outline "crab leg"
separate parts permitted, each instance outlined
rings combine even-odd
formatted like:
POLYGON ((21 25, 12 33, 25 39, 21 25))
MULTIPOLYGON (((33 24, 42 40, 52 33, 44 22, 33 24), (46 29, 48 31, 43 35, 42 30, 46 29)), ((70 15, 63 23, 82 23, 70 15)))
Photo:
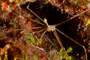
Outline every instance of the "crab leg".
MULTIPOLYGON (((38 23, 44 26, 44 24, 37 21, 33 19, 27 17, 20 14, 22 16, 25 18, 27 18, 34 22, 38 23)), ((18 15, 20 13, 13 11, 14 14, 18 15)))
POLYGON ((62 49, 63 50, 65 50, 60 40, 59 36, 58 36, 56 31, 52 31, 54 34, 58 42, 62 49))
POLYGON ((70 39, 72 41, 80 46, 84 49, 86 60, 87 60, 87 54, 85 46, 82 45, 73 39, 62 32, 60 30, 56 29, 56 30, 66 37, 70 39))
POLYGON ((42 34, 39 40, 38 41, 38 42, 42 39, 46 32, 46 29, 42 34))
MULTIPOLYGON (((65 50, 62 43, 62 44, 60 39, 56 31, 52 31, 54 34, 60 46, 60 45, 62 50, 64 51, 67 57, 69 57, 67 53, 65 50)), ((68 58, 69 59, 69 58, 68 58)))
POLYGON ((57 26, 58 26, 67 22, 80 15, 90 10, 88 10, 81 12, 81 13, 74 16, 60 23, 54 25, 57 26))
POLYGON ((29 8, 30 2, 27 7, 27 9, 31 12, 38 18, 44 23, 45 23, 42 18, 41 18, 29 8))
POLYGON ((45 30, 46 29, 43 29, 39 31, 37 32, 39 33, 45 30))
POLYGON ((27 28, 19 29, 13 29, 13 31, 18 30, 26 30, 27 29, 27 30, 31 29, 29 30, 34 29, 43 28, 41 27, 30 27, 32 28, 27 28))

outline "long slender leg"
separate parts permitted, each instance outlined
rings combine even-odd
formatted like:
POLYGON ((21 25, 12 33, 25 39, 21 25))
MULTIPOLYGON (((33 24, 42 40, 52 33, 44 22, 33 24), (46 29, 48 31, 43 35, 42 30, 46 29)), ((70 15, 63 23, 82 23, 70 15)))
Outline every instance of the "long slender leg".
POLYGON ((30 18, 29 19, 34 22, 35 22, 44 26, 46 26, 42 23, 37 21, 30 18))
POLYGON ((34 22, 38 23, 44 26, 44 24, 35 20, 22 15, 15 11, 12 12, 17 15, 20 14, 18 15, 25 17, 23 18, 27 18, 34 22))
POLYGON ((41 29, 43 30, 39 30, 38 33, 39 33, 45 30, 46 29, 41 29))
POLYGON ((58 42, 61 47, 62 50, 65 50, 61 42, 59 37, 58 36, 56 31, 53 31, 54 34, 58 42))
MULTIPOLYGON (((68 57, 68 55, 64 48, 62 43, 61 42, 59 37, 56 31, 52 31, 54 34, 58 42, 61 47, 61 48, 65 53, 67 57, 68 57)), ((69 59, 70 58, 68 58, 68 59, 69 59)))
POLYGON ((46 29, 42 34, 39 40, 38 41, 38 42, 42 39, 46 32, 46 29))
POLYGON ((28 29, 26 30, 36 29, 43 28, 41 27, 30 27, 32 28, 28 28, 18 29, 13 29, 13 31, 20 30, 24 30, 28 29))
POLYGON ((27 7, 27 9, 31 12, 38 18, 44 23, 45 23, 42 18, 41 18, 29 8, 30 2, 27 7))
POLYGON ((57 28, 56 30, 66 37, 70 39, 72 41, 80 46, 84 49, 86 60, 87 60, 87 55, 86 48, 82 45, 70 37, 59 30, 57 28))
POLYGON ((75 15, 72 17, 60 23, 54 25, 57 26, 58 26, 69 21, 78 16, 90 10, 85 10, 87 11, 84 11, 79 14, 75 15))

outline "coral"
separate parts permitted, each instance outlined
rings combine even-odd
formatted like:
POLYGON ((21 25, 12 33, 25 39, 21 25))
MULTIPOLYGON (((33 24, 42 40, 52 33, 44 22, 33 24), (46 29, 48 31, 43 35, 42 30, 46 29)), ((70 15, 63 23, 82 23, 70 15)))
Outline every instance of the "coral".
POLYGON ((90 55, 90 18, 90 9, 89 4, 90 6, 89 0, 3 0, 1 1, 0 2, 0 59, 13 60, 19 59, 24 60, 42 60, 40 59, 46 60, 51 59, 55 60, 60 60, 64 59, 68 60, 75 59, 81 59, 85 60, 90 59, 89 57, 90 55), (72 47, 72 48, 71 50, 71 48, 68 47, 72 47), (70 51, 72 50, 72 52, 70 51), (88 59, 87 57, 88 55, 88 59), (63 35, 65 36, 62 36, 63 35))

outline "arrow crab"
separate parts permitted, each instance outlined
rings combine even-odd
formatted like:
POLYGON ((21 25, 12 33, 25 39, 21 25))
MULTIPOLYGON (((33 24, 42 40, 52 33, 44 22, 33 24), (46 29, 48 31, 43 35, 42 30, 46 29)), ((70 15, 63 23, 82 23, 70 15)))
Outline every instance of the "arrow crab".
MULTIPOLYGON (((43 26, 41 30, 40 31, 40 32, 44 31, 43 32, 39 40, 38 41, 42 40, 42 39, 46 32, 53 32, 53 33, 57 40, 61 48, 64 52, 66 52, 64 47, 57 33, 58 31, 60 33, 75 43, 83 48, 85 53, 85 59, 87 60, 87 54, 85 46, 79 43, 64 33, 58 29, 56 27, 69 21, 76 17, 77 17, 82 14, 86 12, 87 12, 87 10, 82 12, 82 13, 75 15, 72 17, 60 23, 52 25, 49 25, 46 18, 43 19, 41 18, 34 12, 29 8, 30 2, 27 7, 28 10, 32 13, 41 21, 43 22, 41 23, 40 21, 39 24, 41 24, 43 26)), ((37 26, 37 28, 38 28, 38 27, 37 26)), ((67 53, 66 54, 67 56, 67 53)))
MULTIPOLYGON (((55 36, 57 41, 57 40, 61 48, 65 53, 67 57, 68 55, 60 39, 59 36, 57 32, 61 33, 63 35, 73 42, 72 41, 75 43, 79 46, 83 48, 85 55, 85 58, 87 60, 87 52, 85 46, 77 42, 76 40, 73 39, 74 39, 68 36, 69 36, 62 32, 62 31, 56 28, 58 26, 62 25, 63 24, 67 22, 68 22, 74 18, 77 17, 80 15, 88 11, 88 10, 84 11, 76 15, 74 15, 73 17, 71 17, 68 19, 64 21, 57 24, 50 25, 48 24, 48 20, 46 18, 43 19, 40 17, 34 11, 29 8, 30 5, 30 3, 28 4, 27 9, 40 20, 40 21, 36 21, 36 20, 34 20, 37 23, 41 25, 40 27, 33 27, 29 29, 38 29, 41 28, 41 30, 37 32, 44 32, 41 35, 40 39, 38 40, 38 42, 41 40, 42 40, 46 32, 53 32, 54 36, 55 36), (41 22, 40 22, 41 21, 41 22)), ((22 30, 22 29, 19 29, 19 30, 22 30)), ((18 30, 17 28, 16 30, 18 30)), ((22 16, 23 16, 23 15, 22 16)), ((24 16, 25 17, 25 16, 24 16)), ((31 19, 31 18, 30 19, 31 19)), ((33 19, 32 19, 33 20, 33 19)), ((28 28, 27 28, 28 29, 28 28)))

